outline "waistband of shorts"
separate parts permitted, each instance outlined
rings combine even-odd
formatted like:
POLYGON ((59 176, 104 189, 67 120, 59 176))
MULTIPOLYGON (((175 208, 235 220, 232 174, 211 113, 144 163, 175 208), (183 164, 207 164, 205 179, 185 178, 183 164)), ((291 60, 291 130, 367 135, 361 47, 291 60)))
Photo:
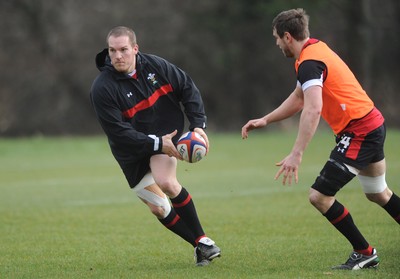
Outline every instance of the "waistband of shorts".
POLYGON ((374 107, 370 112, 363 117, 358 119, 351 120, 344 130, 339 133, 338 135, 340 135, 344 133, 349 132, 360 134, 367 134, 372 131, 378 128, 384 124, 384 118, 380 111, 378 109, 374 107))

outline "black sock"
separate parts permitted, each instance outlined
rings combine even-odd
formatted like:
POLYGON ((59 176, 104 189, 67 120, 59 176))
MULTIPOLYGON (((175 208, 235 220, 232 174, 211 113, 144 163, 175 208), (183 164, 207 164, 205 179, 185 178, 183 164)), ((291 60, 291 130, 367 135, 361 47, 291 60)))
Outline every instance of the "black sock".
POLYGON ((383 207, 393 218, 396 222, 400 224, 400 198, 394 193, 393 192, 392 196, 386 205, 383 206, 383 207))
POLYGON ((359 251, 372 250, 368 243, 356 226, 350 214, 346 208, 336 200, 331 207, 324 215, 333 226, 341 233, 345 236, 352 245, 354 250, 359 251))
POLYGON ((193 201, 190 195, 184 187, 181 191, 176 198, 170 199, 173 207, 177 213, 183 220, 186 224, 192 231, 196 237, 196 243, 201 237, 205 236, 205 234, 200 223, 193 201))
POLYGON ((194 248, 197 244, 196 243, 196 237, 193 233, 187 226, 185 222, 181 219, 179 215, 176 214, 175 210, 171 207, 171 211, 167 217, 163 219, 158 219, 166 228, 178 235, 185 240, 191 244, 192 244, 194 248))

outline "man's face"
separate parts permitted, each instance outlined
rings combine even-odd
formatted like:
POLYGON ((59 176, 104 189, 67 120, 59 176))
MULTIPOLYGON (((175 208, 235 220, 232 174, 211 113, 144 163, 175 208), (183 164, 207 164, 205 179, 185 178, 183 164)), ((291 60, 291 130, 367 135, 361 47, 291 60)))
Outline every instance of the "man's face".
POLYGON ((276 44, 282 51, 285 56, 286 57, 290 58, 294 57, 294 55, 292 51, 290 49, 288 44, 289 40, 287 35, 286 32, 282 38, 280 38, 276 31, 276 29, 273 29, 273 36, 274 36, 276 40, 276 44))
POLYGON ((111 63, 118 72, 126 73, 130 73, 135 69, 136 65, 136 55, 138 52, 138 45, 136 44, 132 46, 128 36, 120 36, 118 37, 110 36, 108 40, 108 52, 111 59, 111 63))

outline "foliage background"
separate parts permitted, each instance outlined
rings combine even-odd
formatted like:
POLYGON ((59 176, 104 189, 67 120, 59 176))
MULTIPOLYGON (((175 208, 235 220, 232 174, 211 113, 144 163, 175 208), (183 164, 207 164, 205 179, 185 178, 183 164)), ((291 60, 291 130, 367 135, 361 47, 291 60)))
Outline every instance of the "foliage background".
MULTIPOLYGON (((390 127, 400 127, 398 104, 400 97, 398 93, 399 83, 400 40, 397 34, 400 27, 400 2, 396 0, 335 0, 288 0, 284 1, 272 0, 206 0, 202 1, 188 0, 120 0, 116 1, 98 0, 79 1, 75 0, 56 1, 36 0, 1 0, 0 5, 0 20, 3 26, 0 38, 2 73, 0 77, 0 136, 58 135, 97 134, 101 130, 96 122, 88 97, 90 86, 97 73, 94 63, 95 54, 105 47, 105 36, 111 28, 117 25, 127 25, 136 30, 141 51, 161 55, 185 70, 194 78, 202 92, 209 120, 209 129, 213 131, 237 131, 250 118, 258 117, 277 106, 294 89, 293 61, 284 57, 276 46, 272 35, 271 22, 275 15, 285 9, 304 7, 311 16, 310 28, 312 36, 325 41, 347 62, 378 106, 384 113, 390 127)), ((290 126, 289 122, 282 127, 290 126)))

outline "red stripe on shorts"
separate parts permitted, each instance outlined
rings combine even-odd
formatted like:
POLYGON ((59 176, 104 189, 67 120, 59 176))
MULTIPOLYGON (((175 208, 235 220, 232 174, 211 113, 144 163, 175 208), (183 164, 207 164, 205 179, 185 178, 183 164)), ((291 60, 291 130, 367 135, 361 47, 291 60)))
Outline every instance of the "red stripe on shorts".
POLYGON ((350 158, 351 159, 356 160, 360 151, 362 143, 365 137, 366 136, 359 136, 355 141, 354 137, 353 140, 351 142, 347 152, 346 153, 346 157, 350 158))
POLYGON ((346 153, 346 157, 347 157, 353 160, 356 160, 361 148, 361 146, 366 136, 371 132, 379 127, 384 123, 384 119, 380 111, 375 108, 373 110, 361 119, 354 120, 344 129, 343 133, 347 132, 355 134, 351 141, 350 145, 346 153))

